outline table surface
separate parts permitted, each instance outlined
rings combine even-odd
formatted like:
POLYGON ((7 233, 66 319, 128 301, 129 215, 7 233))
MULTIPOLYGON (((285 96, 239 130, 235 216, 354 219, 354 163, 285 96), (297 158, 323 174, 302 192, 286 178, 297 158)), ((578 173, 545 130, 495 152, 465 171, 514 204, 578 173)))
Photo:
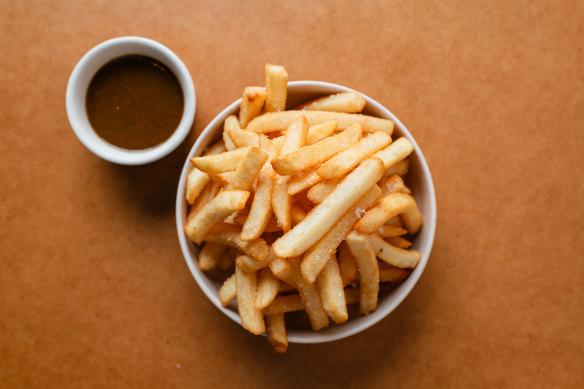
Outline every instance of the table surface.
POLYGON ((0 65, 0 387, 30 387, 311 387, 377 388, 396 387, 584 387, 584 167, 584 8, 582 2, 476 1, 280 2, 241 1, 105 2, 54 1, 4 0, 0 14, 0 65), (180 252, 174 219, 174 199, 181 166, 196 137, 217 113, 240 96, 244 85, 262 85, 265 62, 284 64, 292 80, 323 80, 350 86, 383 103, 407 125, 425 154, 434 179, 438 206, 437 235, 429 264, 414 291, 390 316, 365 332, 340 341, 319 345, 291 345, 285 355, 272 355, 264 339, 241 330, 210 303, 193 280, 180 252), (100 160, 83 147, 70 129, 65 110, 65 92, 69 74, 82 55, 99 42, 121 35, 140 35, 163 42, 181 57, 195 79, 197 111, 193 132, 180 148, 162 161, 142 167, 122 167, 100 160))

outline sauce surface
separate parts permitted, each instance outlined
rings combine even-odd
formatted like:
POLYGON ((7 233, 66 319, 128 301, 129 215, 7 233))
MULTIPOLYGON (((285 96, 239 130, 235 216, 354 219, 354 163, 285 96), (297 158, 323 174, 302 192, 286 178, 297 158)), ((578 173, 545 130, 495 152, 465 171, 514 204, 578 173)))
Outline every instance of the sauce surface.
POLYGON ((95 75, 90 83, 86 98, 86 108, 89 120, 94 131, 107 142, 126 149, 145 149, 160 144, 169 138, 177 128, 182 116, 184 102, 181 86, 173 73, 163 64, 152 58, 136 55, 117 58, 103 66, 95 75))

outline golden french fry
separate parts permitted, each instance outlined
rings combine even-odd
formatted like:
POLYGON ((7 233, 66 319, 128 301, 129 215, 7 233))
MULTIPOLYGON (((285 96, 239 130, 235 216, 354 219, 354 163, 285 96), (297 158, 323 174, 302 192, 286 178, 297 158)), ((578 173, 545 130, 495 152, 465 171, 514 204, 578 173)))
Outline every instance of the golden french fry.
POLYGON ((278 292, 280 294, 284 294, 293 292, 297 292, 297 289, 295 288, 291 285, 285 282, 281 281, 280 282, 280 286, 278 292))
POLYGON ((386 224, 382 226, 377 231, 380 236, 384 238, 393 237, 397 237, 402 235, 407 234, 407 230, 406 230, 401 227, 386 224))
POLYGON ((276 257, 267 264, 273 274, 280 280, 289 284, 294 284, 294 273, 292 268, 286 259, 281 258, 273 256, 276 257))
POLYGON ((297 174, 327 160, 334 155, 347 148, 361 138, 362 132, 361 124, 356 125, 336 135, 330 137, 314 144, 303 147, 296 151, 280 156, 271 162, 276 172, 282 175, 288 175, 297 174))
POLYGON ((297 205, 293 205, 291 208, 291 217, 292 225, 295 225, 299 223, 306 218, 307 214, 301 207, 297 205))
POLYGON ((404 188, 404 183, 402 178, 398 175, 392 175, 382 180, 379 185, 380 189, 382 190, 383 196, 388 195, 386 194, 397 192, 404 188))
POLYGON ((268 155, 257 147, 250 147, 247 153, 243 160, 235 172, 235 174, 226 188, 226 190, 232 190, 236 189, 249 191, 252 186, 261 169, 268 157, 268 155))
POLYGON ((348 174, 332 193, 321 203, 315 207, 307 217, 275 242, 272 247, 279 257, 286 258, 302 254, 326 234, 331 227, 342 217, 344 213, 380 179, 383 172, 383 166, 381 160, 370 158, 364 161, 352 172, 348 174))
POLYGON ((295 109, 318 111, 330 111, 334 112, 357 113, 362 111, 366 104, 366 100, 359 94, 355 92, 343 92, 324 97, 318 99, 304 104, 295 109))
MULTIPOLYGON (((278 225, 278 223, 276 219, 272 216, 269 220, 265 227, 263 232, 271 232, 282 231, 282 227, 278 225)), ((244 225, 247 219, 248 215, 240 215, 235 218, 236 225, 237 224, 238 224, 242 226, 244 225)))
POLYGON ((299 294, 289 294, 287 295, 277 296, 267 307, 262 310, 262 313, 266 316, 271 316, 284 313, 298 311, 303 310, 305 307, 303 300, 299 294))
POLYGON ((255 272, 246 272, 236 265, 235 275, 236 277, 236 294, 238 309, 243 328, 257 335, 263 333, 265 330, 265 325, 261 311, 255 308, 255 296, 257 292, 257 278, 255 272))
POLYGON ((229 129, 228 132, 229 135, 236 147, 241 148, 249 146, 259 146, 259 135, 256 133, 244 130, 238 129, 229 129))
POLYGON ((266 242, 262 238, 258 238, 251 241, 242 241, 239 237, 241 230, 238 226, 224 223, 218 223, 205 235, 204 240, 210 242, 220 243, 234 247, 244 252, 257 261, 261 261, 269 255, 270 250, 266 242))
POLYGON ((367 237, 356 232, 352 231, 346 238, 347 243, 352 253, 356 260, 359 271, 360 287, 361 291, 359 313, 364 314, 369 313, 376 309, 378 300, 379 288, 379 269, 377 260, 374 249, 367 237))
POLYGON ((221 244, 213 243, 206 243, 200 250, 198 259, 199 267, 202 271, 207 271, 217 267, 229 247, 221 244))
POLYGON ((259 173, 257 187, 248 217, 242 229, 241 240, 246 241, 250 241, 259 237, 263 233, 272 213, 271 202, 271 195, 273 183, 273 171, 270 164, 266 163, 259 173))
POLYGON ((303 173, 291 178, 288 182, 288 194, 294 195, 320 182, 322 179, 316 172, 315 170, 311 170, 303 173))
POLYGON ((404 186, 400 191, 402 193, 408 194, 411 195, 412 193, 412 192, 408 187, 404 186))
POLYGON ((408 277, 411 272, 411 269, 405 269, 392 266, 382 261, 378 261, 380 282, 400 282, 404 280, 408 277))
POLYGON ((342 242, 339 247, 338 254, 338 261, 342 282, 344 287, 348 285, 356 278, 357 274, 357 266, 356 261, 351 252, 346 242, 342 242))
POLYGON ((255 304, 256 309, 260 310, 264 308, 270 304, 276 297, 278 293, 279 289, 279 280, 274 276, 269 268, 262 268, 258 273, 259 278, 258 285, 257 294, 255 304))
POLYGON ((314 284, 311 285, 305 282, 300 273, 298 260, 292 260, 290 264, 292 268, 293 274, 294 284, 297 288, 304 303, 305 309, 310 319, 312 330, 317 331, 329 325, 328 317, 322 305, 319 292, 317 286, 314 284))
POLYGON ((193 167, 190 171, 187 177, 186 190, 186 199, 188 203, 192 205, 200 194, 209 181, 210 178, 208 174, 201 171, 197 168, 193 167))
POLYGON ((355 204, 351 206, 335 224, 332 228, 326 232, 326 235, 310 248, 305 254, 300 266, 303 278, 307 283, 312 284, 316 279, 318 275, 326 264, 331 255, 335 253, 337 248, 347 235, 351 231, 358 220, 362 210, 369 208, 380 197, 381 193, 380 189, 374 184, 355 204))
POLYGON ((337 128, 338 122, 334 120, 330 120, 310 126, 308 132, 305 144, 310 145, 316 143, 326 138, 332 134, 337 128))
POLYGON ((340 178, 349 172, 362 161, 373 153, 391 143, 391 138, 386 132, 378 131, 370 135, 361 139, 360 141, 352 145, 348 148, 335 155, 324 163, 317 171, 317 174, 326 179, 336 179, 340 178))
POLYGON ((276 65, 266 64, 265 69, 265 79, 267 96, 265 103, 265 112, 282 111, 286 108, 287 90, 288 74, 284 67, 276 65))
MULTIPOLYGON (((288 193, 288 183, 289 177, 280 176, 279 174, 274 174, 274 181, 271 202, 273 211, 284 232, 288 232, 291 227, 291 197, 288 193)), ((296 150, 304 146, 308 129, 308 124, 304 116, 291 123, 286 133, 283 145, 280 151, 280 155, 287 154, 296 150)))
POLYGON ((335 256, 331 255, 325 266, 320 273, 318 277, 318 288, 323 307, 328 316, 336 323, 344 323, 348 318, 347 308, 343 291, 343 284, 337 260, 335 256))
POLYGON ((414 199, 409 195, 398 192, 396 193, 391 193, 381 198, 377 204, 367 212, 356 225, 356 230, 365 234, 371 234, 375 232, 393 217, 400 214, 404 222, 409 233, 414 234, 419 230, 423 222, 421 213, 414 199))
POLYGON ((229 130, 234 129, 240 129, 237 119, 234 115, 229 115, 226 119, 224 123, 223 140, 225 144, 225 148, 229 151, 231 151, 237 148, 229 134, 229 130))
POLYGON ((251 120, 260 114, 265 102, 267 94, 265 88, 261 87, 246 87, 244 90, 240 106, 239 117, 239 124, 241 128, 245 128, 249 122, 251 120))
POLYGON ((410 158, 406 158, 396 163, 387 168, 384 174, 384 178, 396 174, 402 177, 405 176, 408 172, 410 164, 410 158))
POLYGON ((375 157, 379 158, 383 161, 385 169, 389 168, 393 165, 399 162, 408 156, 414 149, 413 145, 406 137, 401 137, 385 148, 381 150, 374 154, 375 157))
POLYGON ((220 185, 224 187, 228 186, 232 180, 236 172, 232 171, 222 173, 209 175, 209 177, 220 185))
POLYGON ((223 284, 219 290, 219 296, 221 304, 225 307, 236 297, 236 278, 235 273, 225 280, 223 284))
POLYGON ((421 254, 415 250, 407 250, 395 247, 388 243, 376 234, 371 234, 368 238, 374 249, 377 257, 390 265, 401 268, 415 268, 421 259, 421 254))
POLYGON ((192 241, 200 245, 204 236, 215 224, 220 222, 236 211, 244 208, 249 195, 248 191, 233 190, 235 191, 225 191, 221 192, 202 209, 184 228, 185 231, 192 241))
POLYGON ((268 342, 269 342, 274 353, 282 353, 286 352, 288 346, 288 342, 286 332, 285 322, 283 313, 279 314, 273 315, 266 317, 266 329, 268 342))
POLYGON ((388 135, 392 134, 394 127, 393 121, 361 114, 353 114, 323 111, 300 111, 288 110, 290 111, 267 113, 257 117, 250 122, 247 127, 249 131, 265 133, 284 130, 287 128, 292 121, 303 115, 306 116, 310 126, 324 122, 333 120, 338 122, 337 130, 344 130, 358 123, 362 125, 364 132, 385 131, 388 135))
POLYGON ((219 185, 215 182, 209 182, 205 187, 201 193, 197 198, 195 202, 191 207, 187 216, 186 220, 186 224, 190 223, 195 216, 214 198, 219 189, 219 185))
POLYGON ((411 247, 412 243, 402 237, 398 236, 394 236, 392 237, 387 237, 385 240, 390 244, 395 247, 401 248, 404 249, 411 247))
POLYGON ((241 148, 214 155, 191 158, 193 165, 202 171, 212 174, 217 174, 229 171, 235 171, 245 157, 249 149, 250 148, 241 148))
POLYGON ((385 224, 385 226, 400 227, 401 229, 404 225, 401 216, 397 215, 389 219, 385 224))
POLYGON ((337 179, 335 180, 329 180, 321 182, 315 185, 307 192, 307 196, 309 200, 315 203, 319 203, 323 201, 330 193, 332 193, 337 186, 341 181, 341 179, 337 179))

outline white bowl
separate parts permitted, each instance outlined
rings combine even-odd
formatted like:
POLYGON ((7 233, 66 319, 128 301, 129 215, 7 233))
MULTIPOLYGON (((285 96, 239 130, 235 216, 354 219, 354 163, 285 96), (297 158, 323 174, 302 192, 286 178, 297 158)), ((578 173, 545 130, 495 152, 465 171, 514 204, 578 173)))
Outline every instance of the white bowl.
MULTIPOLYGON (((398 118, 376 101, 362 94, 368 102, 363 113, 393 120, 396 126, 393 137, 394 141, 399 136, 406 136, 414 146, 414 151, 410 157, 411 161, 410 169, 405 181, 413 193, 425 220, 423 226, 414 239, 412 247, 421 253, 421 261, 406 280, 394 288, 382 288, 377 309, 366 316, 351 316, 347 322, 339 325, 332 324, 327 328, 314 333, 306 321, 297 327, 291 325, 286 314, 288 342, 299 343, 321 343, 341 339, 365 330, 382 319, 395 309, 407 296, 419 279, 428 261, 434 239, 436 223, 436 202, 432 178, 422 152, 409 132, 398 118)), ((224 119, 231 114, 236 114, 239 108, 240 100, 233 103, 212 120, 202 133, 192 148, 184 165, 178 187, 176 206, 176 220, 179 239, 182 251, 188 266, 198 285, 217 308, 237 323, 241 323, 235 304, 224 308, 221 304, 218 293, 221 283, 211 279, 199 269, 197 259, 199 248, 184 233, 183 228, 188 208, 185 198, 185 188, 187 175, 191 165, 188 159, 201 155, 205 148, 221 137, 224 119)), ((293 107, 301 103, 323 96, 342 91, 353 91, 346 87, 330 83, 311 81, 297 81, 288 83, 288 106, 293 107)))
POLYGON ((68 117, 72 128, 79 139, 86 147, 96 155, 111 162, 124 165, 142 165, 162 158, 178 147, 188 134, 192 126, 195 114, 196 102, 195 90, 190 73, 178 56, 165 46, 155 41, 140 37, 127 36, 112 39, 101 43, 85 54, 75 67, 69 79, 66 95, 66 105, 68 117), (112 60, 127 55, 143 55, 156 59, 168 67, 175 75, 183 91, 184 106, 181 120, 177 128, 170 138, 158 145, 142 150, 130 150, 118 147, 107 142, 98 136, 90 125, 86 110, 86 96, 88 87, 93 77, 100 68, 112 60))

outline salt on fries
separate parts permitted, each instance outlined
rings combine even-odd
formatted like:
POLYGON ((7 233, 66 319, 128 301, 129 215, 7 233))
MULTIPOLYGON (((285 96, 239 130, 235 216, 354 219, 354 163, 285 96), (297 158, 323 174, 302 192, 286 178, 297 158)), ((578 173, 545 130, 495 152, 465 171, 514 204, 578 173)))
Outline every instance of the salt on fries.
POLYGON ((403 178, 408 172, 413 144, 404 136, 392 142, 393 121, 361 114, 367 101, 356 92, 344 92, 321 98, 286 111, 288 73, 282 66, 268 64, 265 68, 265 87, 248 87, 244 89, 238 116, 232 115, 225 120, 222 139, 210 147, 202 156, 190 159, 193 166, 187 177, 185 197, 190 207, 184 228, 188 237, 201 247, 198 259, 200 270, 231 270, 219 290, 220 303, 226 307, 235 300, 243 327, 254 334, 266 333, 273 352, 286 352, 288 345, 285 322, 286 313, 304 310, 308 315, 312 328, 317 331, 330 325, 330 321, 339 324, 349 320, 347 305, 358 304, 360 315, 376 310, 381 282, 402 282, 420 262, 420 253, 410 248, 413 236, 422 227, 422 215, 403 178))

